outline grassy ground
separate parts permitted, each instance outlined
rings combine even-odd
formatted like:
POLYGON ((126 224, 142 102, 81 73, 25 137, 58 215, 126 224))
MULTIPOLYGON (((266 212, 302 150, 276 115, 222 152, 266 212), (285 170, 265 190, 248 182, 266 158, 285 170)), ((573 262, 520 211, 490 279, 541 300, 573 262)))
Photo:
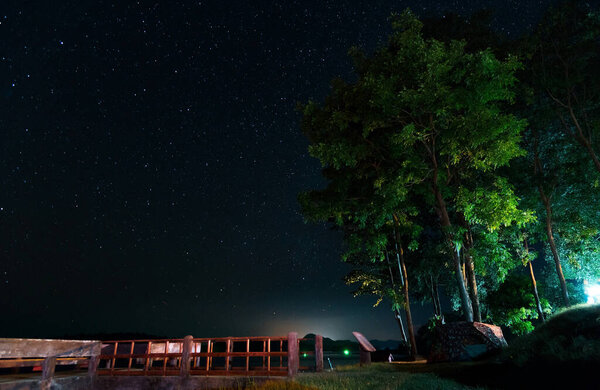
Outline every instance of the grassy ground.
POLYGON ((600 389, 600 305, 582 305, 569 308, 555 315, 533 332, 516 340, 501 353, 484 361, 452 363, 425 364, 411 363, 398 364, 378 363, 366 367, 350 366, 340 366, 333 372, 299 374, 293 382, 283 381, 271 383, 254 388, 262 390, 352 390, 471 389, 565 389, 569 390, 592 389, 600 389))
POLYGON ((367 367, 351 366, 340 366, 333 372, 299 374, 293 382, 270 382, 255 388, 262 390, 387 390, 401 389, 406 390, 452 390, 473 389, 448 379, 442 379, 431 373, 413 373, 399 371, 396 365, 392 365, 385 363, 375 363, 367 367))

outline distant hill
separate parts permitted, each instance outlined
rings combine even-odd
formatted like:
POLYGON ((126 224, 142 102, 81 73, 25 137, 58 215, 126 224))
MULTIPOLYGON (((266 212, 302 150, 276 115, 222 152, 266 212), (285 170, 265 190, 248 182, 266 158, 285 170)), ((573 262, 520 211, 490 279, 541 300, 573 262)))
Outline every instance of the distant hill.
POLYGON ((400 349, 404 344, 404 342, 397 340, 384 340, 386 341, 381 340, 373 339, 375 340, 370 340, 371 344, 378 350, 382 350, 386 349, 395 350, 400 349))
MULTIPOLYGON (((347 349, 352 352, 359 353, 359 343, 355 340, 335 340, 325 337, 323 339, 323 347, 325 351, 337 352, 341 352, 347 349)), ((395 340, 388 340, 384 341, 375 339, 370 341, 377 350, 385 350, 383 349, 397 350, 402 343, 401 341, 395 340)), ((313 339, 300 344, 300 349, 303 351, 313 350, 314 346, 314 341, 315 335, 311 333, 304 336, 305 339, 313 339)))

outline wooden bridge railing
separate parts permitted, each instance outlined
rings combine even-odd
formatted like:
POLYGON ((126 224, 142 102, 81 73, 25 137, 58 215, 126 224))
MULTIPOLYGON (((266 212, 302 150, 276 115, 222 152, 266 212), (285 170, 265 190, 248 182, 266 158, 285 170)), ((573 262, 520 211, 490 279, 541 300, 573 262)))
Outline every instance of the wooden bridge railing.
MULTIPOLYGON (((97 375, 159 375, 164 376, 179 375, 183 377, 191 375, 290 376, 294 376, 300 368, 309 369, 308 367, 300 367, 299 345, 301 341, 309 341, 297 338, 297 333, 291 332, 285 337, 237 337, 215 338, 195 338, 188 336, 182 339, 97 341, 14 339, 0 339, 0 369, 5 368, 36 367, 42 370, 41 389, 50 389, 56 365, 69 365, 79 368, 87 368, 89 375, 93 377, 97 375)), ((317 335, 315 339, 315 347, 314 354, 316 371, 321 371, 323 367, 322 337, 317 335)))
MULTIPOLYGON (((99 359, 98 375, 161 375, 165 376, 178 375, 182 376, 193 375, 232 375, 255 376, 294 376, 299 368, 299 340, 296 332, 291 332, 285 337, 237 337, 215 338, 195 338, 188 336, 183 339, 105 341, 102 345, 102 352, 99 359)), ((320 355, 322 360, 322 350, 320 355)))
POLYGON ((56 365, 69 365, 81 367, 87 365, 89 376, 95 376, 101 345, 100 341, 57 340, 41 339, 30 339, 0 338, 0 368, 10 368, 17 369, 23 367, 42 367, 41 389, 50 389, 54 374, 56 365))

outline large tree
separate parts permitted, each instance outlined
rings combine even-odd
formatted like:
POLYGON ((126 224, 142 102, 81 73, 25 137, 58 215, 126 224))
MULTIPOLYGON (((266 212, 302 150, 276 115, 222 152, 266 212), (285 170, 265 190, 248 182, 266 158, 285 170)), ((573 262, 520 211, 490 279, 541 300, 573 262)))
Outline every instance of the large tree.
POLYGON ((347 179, 355 185, 367 181, 390 196, 410 194, 425 199, 435 210, 450 253, 464 316, 467 321, 473 321, 473 310, 463 275, 460 250, 464 240, 455 199, 460 188, 480 174, 493 172, 523 152, 519 146, 520 135, 525 123, 502 109, 513 100, 514 72, 520 65, 512 56, 504 61, 497 60, 490 50, 466 53, 464 41, 441 42, 434 39, 425 39, 421 32, 422 24, 411 12, 407 11, 393 20, 393 32, 387 46, 368 57, 356 50, 352 51, 358 80, 350 84, 337 80, 333 85, 333 90, 323 105, 310 102, 304 107, 303 129, 310 141, 309 153, 319 159, 327 172, 354 171, 347 179))

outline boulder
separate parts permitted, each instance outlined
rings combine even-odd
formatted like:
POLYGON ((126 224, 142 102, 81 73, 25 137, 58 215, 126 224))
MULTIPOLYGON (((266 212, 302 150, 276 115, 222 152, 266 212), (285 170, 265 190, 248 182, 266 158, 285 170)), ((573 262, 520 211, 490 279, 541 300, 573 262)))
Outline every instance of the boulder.
POLYGON ((500 327, 493 325, 477 322, 456 322, 436 326, 433 340, 428 359, 429 362, 468 361, 497 350, 499 350, 507 345, 500 327))

